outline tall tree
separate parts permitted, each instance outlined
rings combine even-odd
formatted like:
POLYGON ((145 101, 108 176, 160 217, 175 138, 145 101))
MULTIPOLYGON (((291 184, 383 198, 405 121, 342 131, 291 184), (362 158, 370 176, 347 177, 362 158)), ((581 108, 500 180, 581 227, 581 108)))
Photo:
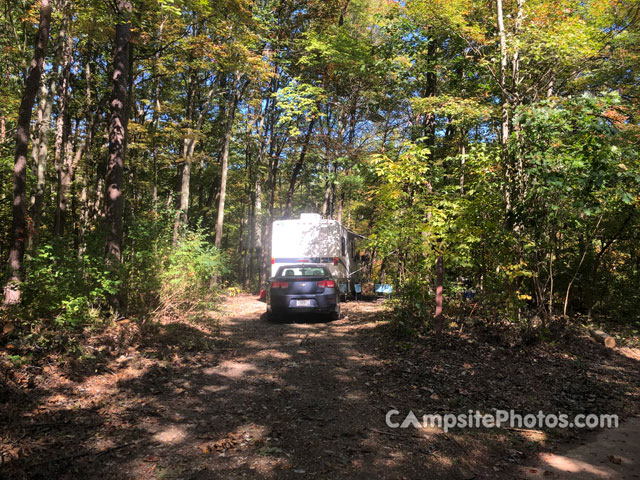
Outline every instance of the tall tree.
POLYGON ((34 56, 26 79, 18 116, 13 179, 13 217, 11 231, 11 242, 8 262, 10 273, 10 277, 4 289, 4 305, 14 305, 20 303, 21 293, 20 286, 22 265, 26 244, 26 201, 27 155, 29 140, 29 133, 33 107, 38 92, 44 65, 49 34, 52 9, 49 0, 40 0, 40 17, 38 30, 36 38, 34 56))
POLYGON ((105 217, 109 228, 105 248, 105 256, 108 264, 120 263, 122 252, 123 180, 128 114, 127 95, 131 50, 131 22, 130 18, 132 10, 131 2, 127 0, 119 0, 116 7, 115 46, 115 51, 113 59, 112 94, 110 105, 109 134, 109 157, 106 178, 105 217))
POLYGON ((230 96, 230 103, 227 110, 225 122, 223 141, 220 160, 221 170, 220 188, 217 217, 215 227, 215 247, 220 248, 222 244, 222 239, 224 220, 224 213, 226 197, 226 192, 228 168, 229 154, 233 125, 238 104, 249 82, 247 79, 243 80, 240 72, 234 73, 234 79, 230 96))

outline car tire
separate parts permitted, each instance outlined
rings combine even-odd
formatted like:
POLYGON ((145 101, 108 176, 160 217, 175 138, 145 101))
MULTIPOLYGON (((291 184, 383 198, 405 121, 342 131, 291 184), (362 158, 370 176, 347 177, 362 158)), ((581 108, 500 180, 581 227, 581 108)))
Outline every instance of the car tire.
POLYGON ((330 321, 332 321, 339 320, 341 316, 341 310, 340 305, 337 305, 336 310, 329 314, 330 321))
POLYGON ((267 318, 269 322, 276 323, 283 323, 285 320, 284 313, 280 311, 273 311, 273 309, 267 312, 267 318))

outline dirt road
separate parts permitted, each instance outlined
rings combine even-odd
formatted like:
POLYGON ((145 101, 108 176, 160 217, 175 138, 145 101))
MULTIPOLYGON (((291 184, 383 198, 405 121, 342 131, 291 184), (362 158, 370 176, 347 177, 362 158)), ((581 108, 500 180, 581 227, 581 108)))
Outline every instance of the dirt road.
POLYGON ((411 351, 412 346, 385 341, 384 306, 375 302, 349 302, 343 306, 343 318, 329 323, 306 318, 293 323, 270 323, 265 319, 264 305, 248 295, 227 300, 219 331, 215 336, 184 325, 167 325, 161 332, 170 349, 160 351, 141 347, 124 352, 99 371, 72 376, 51 368, 23 404, 11 404, 11 416, 20 420, 3 431, 6 446, 19 450, 0 472, 9 478, 99 478, 112 479, 307 478, 512 478, 522 472, 518 466, 532 464, 545 441, 513 430, 470 431, 445 434, 438 430, 388 429, 384 418, 388 410, 430 409, 434 412, 465 411, 469 407, 511 402, 515 407, 528 405, 532 392, 539 391, 536 405, 549 408, 561 406, 560 389, 570 403, 584 390, 594 393, 620 390, 634 402, 638 401, 637 360, 616 357, 593 365, 593 372, 614 362, 622 373, 615 378, 617 386, 606 385, 593 373, 588 383, 576 382, 573 363, 567 363, 565 354, 545 360, 549 352, 518 354, 503 348, 474 343, 471 339, 451 340, 444 350, 411 351), (516 378, 532 361, 540 364, 547 391, 516 378), (566 379, 565 385, 555 388, 555 378, 566 379), (506 382, 495 384, 496 374, 506 382))

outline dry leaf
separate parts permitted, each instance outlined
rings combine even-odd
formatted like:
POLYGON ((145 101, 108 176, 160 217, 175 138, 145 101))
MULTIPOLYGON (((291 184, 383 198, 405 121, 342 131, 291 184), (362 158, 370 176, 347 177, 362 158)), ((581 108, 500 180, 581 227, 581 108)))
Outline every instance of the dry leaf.
POLYGON ((609 455, 608 457, 609 461, 613 463, 618 465, 622 463, 622 459, 621 458, 614 455, 609 455))

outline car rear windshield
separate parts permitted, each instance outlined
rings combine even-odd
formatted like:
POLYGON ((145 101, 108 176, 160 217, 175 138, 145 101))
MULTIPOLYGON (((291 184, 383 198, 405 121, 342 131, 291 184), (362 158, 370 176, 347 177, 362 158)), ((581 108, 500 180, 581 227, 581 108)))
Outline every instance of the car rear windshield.
POLYGON ((323 276, 329 276, 329 271, 323 267, 317 267, 293 266, 289 267, 285 266, 286 267, 280 267, 276 275, 278 277, 300 277, 323 276))

